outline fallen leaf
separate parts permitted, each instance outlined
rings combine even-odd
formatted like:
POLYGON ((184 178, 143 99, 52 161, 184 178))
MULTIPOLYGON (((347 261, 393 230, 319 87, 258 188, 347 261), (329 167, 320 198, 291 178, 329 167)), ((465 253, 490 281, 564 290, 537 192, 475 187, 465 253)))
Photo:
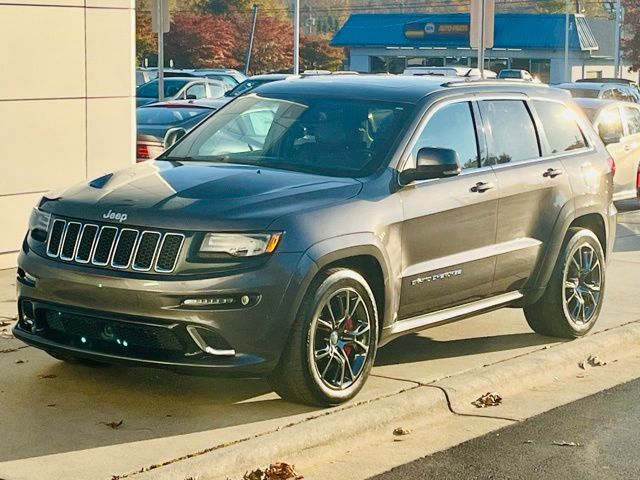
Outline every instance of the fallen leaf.
POLYGON ((53 374, 41 374, 37 376, 41 379, 48 379, 57 378, 57 375, 53 374))
POLYGON ((299 480, 304 478, 296 472, 294 466, 285 462, 276 462, 263 470, 259 469, 250 472, 246 472, 242 480, 285 480, 290 479, 299 480))
POLYGON ((557 446, 568 447, 579 447, 582 445, 580 444, 575 442, 559 441, 561 442, 555 441, 554 440, 553 445, 557 446))
POLYGON ((26 363, 26 361, 21 359, 19 359, 15 361, 15 364, 21 364, 26 363))
POLYGON ((534 443, 533 440, 527 440, 522 443, 526 444, 532 444, 534 443))
POLYGON ((493 406, 499 406, 502 402, 502 397, 496 393, 492 393, 488 392, 480 397, 471 404, 479 408, 483 408, 493 406))
POLYGON ((402 427, 398 427, 393 430, 393 435, 396 436, 402 436, 407 435, 411 433, 411 431, 402 427))
POLYGON ((578 364, 581 369, 585 369, 588 367, 586 366, 593 367, 598 367, 607 365, 607 363, 601 359, 596 355, 591 354, 593 355, 590 355, 583 361, 578 364))
POLYGON ((120 420, 119 422, 114 421, 110 422, 99 422, 102 424, 111 428, 115 430, 120 428, 121 425, 122 427, 123 421, 124 420, 120 420))
POLYGON ((48 404, 47 407, 54 407, 57 405, 55 404, 48 404))

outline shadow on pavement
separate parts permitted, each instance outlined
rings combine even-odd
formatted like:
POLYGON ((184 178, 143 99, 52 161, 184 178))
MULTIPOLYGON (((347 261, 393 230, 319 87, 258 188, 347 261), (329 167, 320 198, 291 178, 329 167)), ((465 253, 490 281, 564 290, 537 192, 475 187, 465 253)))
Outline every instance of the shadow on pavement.
POLYGON ((501 351, 513 350, 525 347, 543 346, 560 341, 532 333, 516 333, 511 334, 443 341, 438 341, 428 337, 415 334, 399 338, 381 348, 378 352, 376 362, 377 366, 393 365, 407 363, 413 363, 445 358, 459 357, 501 351))

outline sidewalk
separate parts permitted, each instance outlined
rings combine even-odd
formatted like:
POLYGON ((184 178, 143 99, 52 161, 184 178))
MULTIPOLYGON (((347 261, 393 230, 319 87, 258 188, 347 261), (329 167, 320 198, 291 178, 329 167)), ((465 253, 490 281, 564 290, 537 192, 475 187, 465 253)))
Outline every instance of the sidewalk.
MULTIPOLYGON (((162 371, 115 367, 98 369, 63 364, 30 347, 0 355, 0 404, 11 405, 11 415, 0 416, 0 454, 0 477, 7 480, 30 479, 95 479, 128 474, 183 457, 196 455, 193 460, 178 461, 166 467, 131 478, 169 478, 183 480, 187 467, 195 462, 203 468, 208 463, 207 478, 219 478, 215 458, 231 459, 242 477, 241 466, 257 461, 258 456, 272 462, 292 438, 291 424, 306 432, 306 445, 325 440, 323 428, 342 418, 361 418, 365 415, 379 415, 372 420, 392 421, 399 412, 429 406, 446 408, 446 400, 438 390, 417 396, 418 385, 453 382, 457 379, 483 378, 489 365, 502 372, 520 357, 550 359, 560 341, 536 335, 529 330, 520 310, 505 309, 399 339, 381 349, 370 381, 354 403, 330 410, 318 410, 281 401, 262 380, 225 380, 184 376, 162 371), (110 428, 103 423, 124 422, 118 429, 110 428), (250 439, 265 437, 261 443, 250 439)), ((595 331, 600 332, 640 319, 640 305, 637 301, 640 286, 640 211, 621 214, 615 253, 609 266, 605 306, 595 331)), ((13 282, 13 273, 0 272, 0 301, 13 289, 4 286, 13 282)), ((567 349, 612 337, 608 332, 562 346, 567 349)), ((639 350, 635 338, 616 333, 618 339, 625 338, 624 350, 639 350)), ((0 351, 8 344, 18 344, 17 340, 0 340, 0 351)), ((347 422, 335 435, 349 435, 347 422)), ((527 378, 529 383, 535 382, 535 375, 527 378)), ((201 468, 189 474, 203 474, 201 468)), ((622 348, 620 343, 606 348, 622 348)))

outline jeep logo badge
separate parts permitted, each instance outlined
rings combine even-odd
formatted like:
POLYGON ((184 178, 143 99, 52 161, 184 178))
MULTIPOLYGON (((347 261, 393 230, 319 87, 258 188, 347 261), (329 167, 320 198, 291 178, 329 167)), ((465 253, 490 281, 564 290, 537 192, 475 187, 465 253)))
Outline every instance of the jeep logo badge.
POLYGON ((114 211, 110 210, 102 216, 105 219, 111 220, 115 220, 119 222, 125 222, 129 216, 125 213, 113 212, 114 211))

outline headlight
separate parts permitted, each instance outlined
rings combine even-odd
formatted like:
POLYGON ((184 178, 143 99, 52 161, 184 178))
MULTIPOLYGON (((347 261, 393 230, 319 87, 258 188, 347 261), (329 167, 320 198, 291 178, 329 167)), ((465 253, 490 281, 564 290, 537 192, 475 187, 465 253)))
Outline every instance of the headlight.
POLYGON ((207 233, 203 241, 200 250, 201 253, 224 253, 238 257, 248 257, 271 253, 275 250, 281 237, 281 233, 249 234, 207 233))
POLYGON ((29 223, 30 230, 37 230, 45 232, 48 232, 51 220, 51 214, 43 211, 35 207, 32 211, 29 223))

